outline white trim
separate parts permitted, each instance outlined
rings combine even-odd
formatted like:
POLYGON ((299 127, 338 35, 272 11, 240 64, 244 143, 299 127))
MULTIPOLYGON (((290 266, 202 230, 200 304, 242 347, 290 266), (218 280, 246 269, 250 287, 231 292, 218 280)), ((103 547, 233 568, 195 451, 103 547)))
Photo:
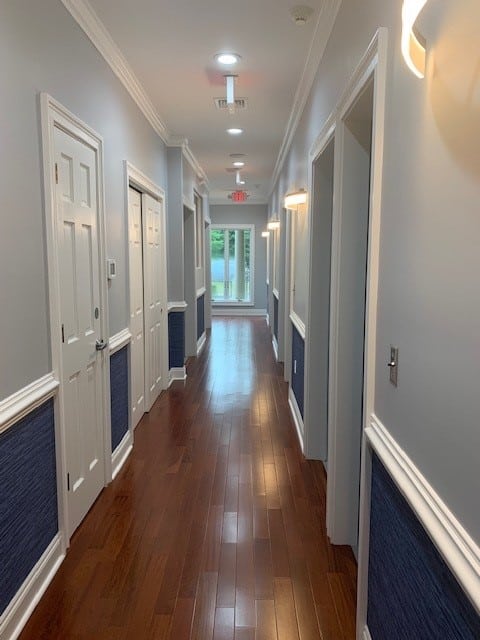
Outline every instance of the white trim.
POLYGON ((57 533, 18 591, 10 602, 0 618, 0 638, 7 640, 16 640, 20 634, 33 611, 42 597, 65 557, 64 544, 61 539, 61 534, 57 533))
POLYGON ((188 144, 188 139, 181 137, 170 135, 167 143, 169 147, 181 148, 183 157, 188 163, 195 173, 198 185, 200 187, 204 185, 208 190, 208 179, 203 169, 193 154, 188 144))
POLYGON ((169 370, 169 380, 170 378, 169 386, 170 386, 172 382, 178 380, 183 381, 187 379, 187 375, 186 368, 185 366, 183 367, 174 367, 169 370))
POLYGON ((143 193, 148 193, 156 199, 165 199, 165 192, 163 188, 158 185, 145 174, 128 161, 126 159, 124 162, 126 177, 127 175, 128 186, 132 185, 138 188, 143 193))
POLYGON ((167 312, 169 313, 173 311, 178 311, 182 312, 186 310, 188 306, 187 302, 183 301, 173 301, 167 303, 167 312))
POLYGON ((366 625, 363 629, 362 637, 361 635, 362 640, 372 640, 372 639, 371 635, 367 626, 366 625))
POLYGON ((222 307, 216 306, 212 304, 212 316, 266 316, 266 309, 263 309, 247 307, 241 305, 237 305, 237 307, 222 307))
POLYGON ((133 436, 131 430, 129 429, 124 436, 122 440, 115 450, 112 454, 112 481, 117 476, 127 459, 131 452, 133 448, 133 436))
POLYGON ((129 329, 125 328, 116 334, 112 336, 109 340, 109 347, 110 357, 112 355, 126 346, 131 342, 132 335, 129 329))
MULTIPOLYGON (((64 418, 64 413, 61 326, 60 287, 56 205, 55 155, 54 130, 56 125, 92 148, 96 156, 96 174, 98 210, 99 287, 101 315, 100 320, 102 337, 108 336, 108 298, 106 268, 106 234, 104 176, 104 157, 103 138, 61 104, 46 93, 40 93, 40 100, 45 211, 44 215, 46 231, 50 330, 50 347, 53 375, 59 382, 58 393, 55 404, 55 429, 58 507, 58 520, 62 543, 62 551, 68 546, 70 537, 68 511, 66 436, 64 418)), ((111 477, 110 378, 109 370, 110 364, 109 353, 105 349, 100 356, 100 365, 102 373, 103 425, 104 448, 103 453, 104 485, 109 484, 111 477)))
POLYGON ((304 451, 304 425, 303 421, 293 390, 291 386, 289 386, 288 397, 288 402, 291 412, 292 417, 296 430, 299 442, 300 448, 303 455, 304 451))
POLYGON ((204 295, 206 292, 206 287, 202 286, 204 287, 202 287, 196 291, 196 295, 197 299, 204 295))
POLYGON ((276 298, 278 302, 279 299, 279 293, 278 289, 274 288, 272 288, 272 293, 276 298))
POLYGON ((278 343, 276 338, 274 334, 272 336, 272 346, 274 353, 275 359, 278 363, 279 359, 278 348, 278 343))
POLYGON ((6 431, 8 428, 17 423, 23 418, 56 394, 59 386, 59 382, 51 372, 21 389, 0 402, 0 434, 6 431))
POLYGON ((193 200, 191 202, 184 194, 182 199, 183 207, 188 209, 193 213, 195 213, 195 204, 193 200))
POLYGON ((197 341, 197 357, 200 356, 201 352, 202 352, 206 342, 206 333, 204 332, 197 341))
POLYGON ((275 165, 270 185, 269 194, 271 196, 282 169, 299 123, 317 72, 330 36, 341 4, 341 0, 325 0, 324 4, 318 15, 317 22, 305 65, 296 91, 286 130, 275 165))
POLYGON ((305 341, 306 329, 305 324, 295 311, 291 310, 289 316, 290 320, 297 330, 304 341, 305 341))
POLYGON ((480 548, 474 541, 445 503, 376 415, 372 414, 369 425, 365 431, 368 442, 375 451, 416 515, 476 609, 480 614, 480 548))

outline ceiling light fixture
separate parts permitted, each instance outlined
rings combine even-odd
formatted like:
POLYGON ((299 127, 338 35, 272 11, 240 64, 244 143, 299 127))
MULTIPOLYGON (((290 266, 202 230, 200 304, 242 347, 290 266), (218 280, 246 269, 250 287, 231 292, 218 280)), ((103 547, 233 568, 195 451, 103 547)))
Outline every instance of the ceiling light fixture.
POLYGON ((407 65, 417 78, 424 78, 425 70, 426 55, 425 42, 421 36, 417 36, 413 29, 418 16, 428 0, 404 0, 402 10, 402 27, 401 48, 402 54, 407 65))
POLYGON ((271 230, 275 230, 280 228, 280 221, 277 220, 277 221, 274 220, 267 223, 267 229, 271 230))
POLYGON ((300 204, 305 204, 307 200, 307 192, 303 189, 299 189, 298 191, 290 193, 285 196, 284 203, 285 208, 290 209, 299 205, 300 204))
POLYGON ((233 166, 236 167, 243 167, 245 166, 245 162, 241 161, 235 161, 234 163, 233 161, 233 166))
POLYGON ((215 60, 220 64, 227 66, 233 65, 237 63, 240 59, 240 57, 238 54, 228 53, 220 53, 215 55, 215 60))
POLYGON ((239 135, 243 133, 243 129, 239 128, 230 128, 225 131, 231 135, 239 135))
POLYGON ((311 7, 303 5, 298 5, 290 8, 290 14, 293 20, 297 26, 304 26, 307 22, 313 13, 313 9, 311 7))
POLYGON ((232 158, 241 158, 245 157, 246 154, 242 153, 231 153, 230 156, 232 158))

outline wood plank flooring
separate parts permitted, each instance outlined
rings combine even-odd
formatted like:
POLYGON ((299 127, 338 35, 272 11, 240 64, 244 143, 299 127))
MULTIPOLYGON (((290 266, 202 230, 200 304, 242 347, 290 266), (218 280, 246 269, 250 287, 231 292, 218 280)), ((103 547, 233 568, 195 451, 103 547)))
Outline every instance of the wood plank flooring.
POLYGON ((189 363, 187 384, 176 382, 160 398, 136 429, 134 450, 117 479, 104 490, 74 536, 67 557, 21 635, 21 640, 123 640, 127 639, 218 640, 354 640, 356 565, 350 548, 330 546, 325 533, 325 475, 321 463, 303 460, 287 405, 287 389, 280 366, 275 363, 266 322, 258 318, 216 318, 203 355, 189 363))

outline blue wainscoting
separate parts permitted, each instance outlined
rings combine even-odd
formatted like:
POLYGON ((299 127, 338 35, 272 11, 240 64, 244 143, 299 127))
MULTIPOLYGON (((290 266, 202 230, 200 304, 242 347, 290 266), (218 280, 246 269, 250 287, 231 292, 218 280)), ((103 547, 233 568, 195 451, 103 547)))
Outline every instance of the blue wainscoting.
POLYGON ((371 516, 368 600, 368 626, 373 640, 478 640, 480 636, 480 618, 415 515, 378 458, 374 454, 372 470, 371 516))
POLYGON ((185 319, 183 311, 171 311, 168 316, 169 353, 169 369, 183 367, 185 362, 185 319))
POLYGON ((278 300, 274 294, 273 299, 273 331, 278 345, 278 308, 279 304, 278 300))
POLYGON ((55 435, 53 400, 49 400, 28 415, 0 436, 0 615, 2 613, 54 538, 58 531, 55 435))
POLYGON ((112 453, 118 447, 128 430, 129 422, 128 397, 129 399, 128 368, 128 345, 111 355, 110 362, 110 377, 111 399, 111 425, 112 453))
POLYGON ((292 389, 296 399, 302 418, 304 417, 304 370, 305 348, 304 340, 292 322, 292 376, 291 381, 292 389), (295 370, 295 361, 296 363, 296 373, 295 370))
POLYGON ((197 340, 202 336, 205 331, 205 294, 197 298, 197 340))

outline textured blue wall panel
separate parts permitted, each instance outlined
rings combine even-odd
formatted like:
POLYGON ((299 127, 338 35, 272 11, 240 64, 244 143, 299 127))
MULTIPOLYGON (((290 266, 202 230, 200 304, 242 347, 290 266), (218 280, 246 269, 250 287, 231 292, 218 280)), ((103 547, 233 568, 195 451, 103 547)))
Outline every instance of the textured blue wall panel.
POLYGON ((275 338, 277 339, 277 344, 278 342, 278 307, 279 305, 278 300, 274 294, 273 299, 273 330, 275 338))
POLYGON ((305 348, 303 339, 293 324, 292 325, 292 389, 296 399, 298 407, 303 419, 304 413, 304 354, 305 348), (296 374, 295 371, 295 361, 296 363, 296 374))
POLYGON ((184 366, 185 360, 185 323, 184 312, 181 311, 169 312, 168 319, 169 349, 169 368, 180 368, 184 366))
POLYGON ((55 536, 58 531, 55 439, 53 400, 49 400, 0 436, 0 615, 7 606, 55 536))
POLYGON ((201 295, 197 300, 197 340, 202 336, 205 331, 205 295, 201 295))
POLYGON ((368 626, 373 640, 480 640, 480 618, 413 512, 378 458, 374 454, 372 472, 371 517, 368 601, 368 626))
POLYGON ((110 359, 110 375, 111 397, 111 422, 112 452, 118 447, 128 430, 129 418, 128 404, 129 400, 128 369, 128 347, 126 346, 113 354, 110 359))

